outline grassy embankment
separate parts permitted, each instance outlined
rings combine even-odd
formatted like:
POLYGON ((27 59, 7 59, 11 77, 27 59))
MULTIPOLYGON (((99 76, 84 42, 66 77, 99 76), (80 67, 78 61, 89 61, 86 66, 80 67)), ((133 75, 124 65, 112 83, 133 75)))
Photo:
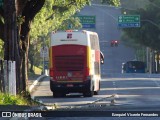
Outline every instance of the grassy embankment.
MULTIPOLYGON (((34 105, 38 105, 41 104, 37 102, 33 100, 32 100, 29 92, 24 92, 26 93, 21 93, 21 94, 16 96, 8 94, 0 93, 0 105, 26 105, 30 106, 34 105)), ((33 78, 38 76, 39 74, 40 76, 41 70, 41 69, 37 67, 35 67, 34 72, 35 73, 29 73, 29 78, 33 78)))

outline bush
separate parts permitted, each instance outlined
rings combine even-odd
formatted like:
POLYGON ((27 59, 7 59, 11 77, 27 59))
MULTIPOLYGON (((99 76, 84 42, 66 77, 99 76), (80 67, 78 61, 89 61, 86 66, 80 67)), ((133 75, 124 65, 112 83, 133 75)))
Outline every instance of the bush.
POLYGON ((8 94, 0 93, 0 105, 37 105, 41 104, 37 102, 33 100, 32 100, 29 92, 25 92, 21 93, 21 95, 18 95, 16 96, 8 94))

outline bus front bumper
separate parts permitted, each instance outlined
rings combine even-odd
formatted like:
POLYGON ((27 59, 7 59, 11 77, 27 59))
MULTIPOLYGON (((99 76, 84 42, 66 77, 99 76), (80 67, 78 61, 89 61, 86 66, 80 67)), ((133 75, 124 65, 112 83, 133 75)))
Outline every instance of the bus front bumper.
POLYGON ((85 82, 73 83, 68 82, 70 83, 64 82, 66 83, 61 83, 54 81, 50 80, 50 88, 52 92, 67 92, 65 93, 72 92, 84 92, 90 90, 91 82, 90 80, 84 81, 85 82))

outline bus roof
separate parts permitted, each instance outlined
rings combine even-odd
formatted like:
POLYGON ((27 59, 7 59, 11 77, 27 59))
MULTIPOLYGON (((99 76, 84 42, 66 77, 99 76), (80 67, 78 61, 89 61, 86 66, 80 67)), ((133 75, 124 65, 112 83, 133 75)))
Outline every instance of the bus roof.
POLYGON ((73 33, 80 32, 89 34, 93 34, 97 35, 97 33, 92 31, 84 30, 66 30, 64 31, 55 31, 57 32, 53 31, 52 32, 53 34, 58 33, 73 33))
POLYGON ((85 45, 85 46, 89 45, 89 41, 90 43, 89 38, 90 38, 89 36, 90 34, 98 36, 96 32, 88 31, 84 30, 78 31, 68 30, 66 31, 62 31, 52 32, 51 35, 51 40, 50 45, 53 46, 66 44, 70 44, 85 45))

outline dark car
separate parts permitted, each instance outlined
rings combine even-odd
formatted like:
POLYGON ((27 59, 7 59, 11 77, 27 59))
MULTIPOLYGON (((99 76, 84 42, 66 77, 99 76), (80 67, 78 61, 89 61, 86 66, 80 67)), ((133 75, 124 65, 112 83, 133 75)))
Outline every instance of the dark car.
POLYGON ((145 69, 146 67, 144 62, 140 61, 129 61, 125 63, 122 63, 122 73, 145 73, 145 69))

